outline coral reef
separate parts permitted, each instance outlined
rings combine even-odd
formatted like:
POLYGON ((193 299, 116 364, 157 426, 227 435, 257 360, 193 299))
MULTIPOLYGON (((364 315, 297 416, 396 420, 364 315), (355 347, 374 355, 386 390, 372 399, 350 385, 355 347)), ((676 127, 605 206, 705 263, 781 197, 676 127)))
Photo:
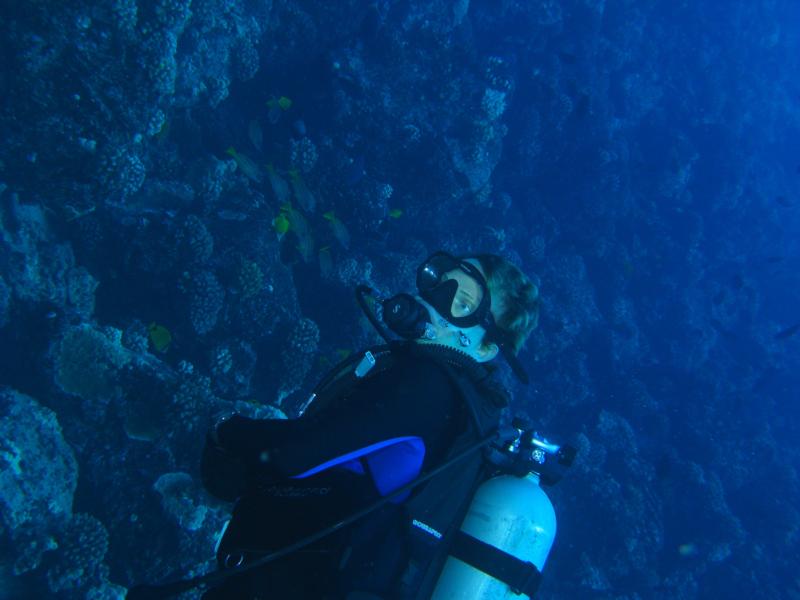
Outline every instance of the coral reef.
POLYGON ((188 474, 180 472, 163 474, 154 484, 154 489, 161 495, 163 511, 174 519, 183 530, 196 531, 202 526, 208 509, 203 502, 201 490, 188 474))
POLYGON ((176 435, 197 435, 201 426, 207 425, 210 421, 210 416, 218 407, 219 401, 211 389, 211 383, 209 378, 196 372, 192 369, 185 372, 172 398, 170 410, 171 421, 181 425, 171 434, 176 435))
POLYGON ((264 286, 264 273, 256 262, 243 259, 239 266, 237 274, 237 286, 242 298, 246 300, 252 298, 261 292, 264 286))
POLYGON ((178 231, 176 236, 182 259, 188 264, 197 264, 202 265, 213 255, 214 243, 212 236, 201 219, 195 215, 189 215, 185 220, 181 227, 178 231))
POLYGON ((48 568, 46 576, 50 589, 53 593, 84 588, 107 575, 108 568, 103 566, 103 560, 107 552, 109 543, 107 531, 101 522, 89 514, 76 513, 66 526, 62 534, 58 536, 58 547, 52 560, 54 564, 48 568))
POLYGON ((213 273, 205 270, 190 274, 186 272, 181 284, 188 298, 188 317, 193 329, 197 334, 202 335, 209 333, 215 326, 224 301, 224 291, 221 285, 213 273))
POLYGON ((286 346, 281 353, 284 368, 283 375, 278 390, 276 404, 280 406, 286 397, 298 390, 303 383, 310 369, 318 347, 320 334, 317 326, 311 319, 303 318, 295 324, 288 337, 286 346))
POLYGON ((131 583, 199 572, 226 515, 191 480, 209 420, 221 409, 274 418, 294 416, 300 391, 336 356, 377 340, 353 307, 352 288, 364 282, 382 295, 413 290, 416 266, 432 250, 497 253, 538 274, 542 292, 541 325, 520 355, 533 384, 519 387, 503 366, 496 373, 515 393, 513 408, 531 415, 543 431, 575 432, 583 460, 551 495, 570 540, 560 540, 549 561, 541 598, 781 597, 797 593, 792 560, 798 543, 797 416, 786 402, 798 385, 798 207, 796 145, 800 114, 793 99, 799 43, 786 24, 798 20, 790 3, 688 3, 585 0, 325 3, 261 0, 10 2, 0 25, 3 46, 0 167, 0 512, 0 586, 24 597, 120 598, 125 589, 108 581, 109 569, 131 583))
POLYGON ((9 318, 9 308, 11 300, 11 291, 1 276, 0 279, 0 328, 4 327, 7 323, 9 318))
POLYGON ((210 358, 210 370, 213 376, 213 384, 216 391, 225 398, 230 399, 245 398, 251 394, 251 382, 256 364, 256 354, 251 345, 244 341, 234 340, 217 345, 212 351, 210 358))
POLYGON ((93 403, 107 403, 120 393, 117 383, 117 374, 131 359, 121 343, 122 332, 109 328, 103 331, 85 324, 68 328, 51 349, 56 384, 66 393, 73 394, 93 403))
POLYGON ((72 451, 64 439, 61 428, 54 412, 42 406, 34 399, 11 389, 3 388, 0 392, 0 408, 2 415, 0 422, 0 438, 2 442, 0 477, 2 481, 0 500, 4 508, 0 512, 4 535, 25 529, 43 528, 66 522, 71 517, 73 496, 77 482, 78 466, 72 451))

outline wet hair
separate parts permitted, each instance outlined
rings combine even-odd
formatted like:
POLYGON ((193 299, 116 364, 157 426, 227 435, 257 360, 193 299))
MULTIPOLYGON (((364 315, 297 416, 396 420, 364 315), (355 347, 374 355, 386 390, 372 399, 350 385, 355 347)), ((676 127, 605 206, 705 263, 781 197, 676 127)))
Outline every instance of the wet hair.
POLYGON ((478 260, 483 270, 492 299, 492 310, 497 326, 508 334, 515 354, 518 353, 530 334, 538 325, 540 305, 539 287, 516 266, 505 258, 492 254, 479 254, 468 257, 478 260))

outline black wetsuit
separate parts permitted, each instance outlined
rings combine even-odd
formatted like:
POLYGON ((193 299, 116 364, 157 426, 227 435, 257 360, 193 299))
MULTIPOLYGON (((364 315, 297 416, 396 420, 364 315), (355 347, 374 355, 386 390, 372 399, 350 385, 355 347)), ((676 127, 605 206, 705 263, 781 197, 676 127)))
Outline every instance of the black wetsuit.
MULTIPOLYGON (((363 457, 327 468, 323 466, 388 440, 414 438, 418 451, 421 441, 424 454, 418 457, 423 472, 441 462, 471 420, 458 388, 440 361, 406 352, 393 353, 392 367, 358 382, 345 397, 331 402, 322 409, 294 420, 253 420, 235 416, 218 428, 219 446, 207 445, 203 463, 203 479, 210 491, 227 499, 238 497, 233 516, 217 553, 221 566, 232 565, 282 547, 326 527, 382 496, 363 457), (316 469, 320 472, 297 479, 316 469)), ((295 554, 233 579, 208 592, 204 598, 344 598, 352 589, 367 591, 383 598, 397 597, 395 586, 407 561, 402 504, 392 503, 369 515, 366 519, 295 554)))

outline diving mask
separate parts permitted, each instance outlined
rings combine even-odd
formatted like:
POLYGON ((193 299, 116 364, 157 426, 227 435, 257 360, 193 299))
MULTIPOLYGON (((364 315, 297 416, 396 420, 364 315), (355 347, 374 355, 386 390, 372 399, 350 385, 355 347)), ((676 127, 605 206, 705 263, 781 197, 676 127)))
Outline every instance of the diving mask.
POLYGON ((383 320, 390 329, 405 339, 435 339, 435 329, 432 322, 429 307, 448 324, 460 332, 461 345, 466 347, 472 344, 476 326, 481 326, 485 331, 483 343, 495 343, 517 377, 524 383, 528 383, 528 377, 518 359, 514 356, 513 345, 507 333, 497 326, 491 312, 491 297, 487 282, 478 268, 463 258, 455 257, 444 252, 436 252, 425 260, 417 270, 417 287, 420 300, 408 294, 398 294, 382 302, 383 320))

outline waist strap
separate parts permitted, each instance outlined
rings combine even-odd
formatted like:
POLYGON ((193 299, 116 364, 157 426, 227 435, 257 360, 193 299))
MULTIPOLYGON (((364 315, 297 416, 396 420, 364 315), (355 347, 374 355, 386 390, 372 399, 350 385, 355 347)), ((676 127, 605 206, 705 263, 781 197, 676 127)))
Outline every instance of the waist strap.
POLYGON ((449 554, 494 578, 508 585, 512 592, 516 594, 525 594, 532 599, 540 584, 542 576, 538 568, 532 563, 525 561, 480 540, 460 530, 455 534, 449 554))

